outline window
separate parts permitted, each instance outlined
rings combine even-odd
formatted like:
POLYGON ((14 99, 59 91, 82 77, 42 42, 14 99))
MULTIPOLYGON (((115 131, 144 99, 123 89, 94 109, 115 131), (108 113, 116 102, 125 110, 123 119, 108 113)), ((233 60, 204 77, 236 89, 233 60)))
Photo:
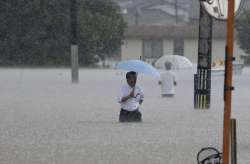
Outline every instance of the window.
POLYGON ((152 59, 161 57, 163 54, 163 41, 158 39, 159 40, 153 39, 147 39, 143 41, 143 58, 146 59, 152 59))
POLYGON ((175 55, 179 55, 183 56, 184 54, 184 40, 181 38, 177 38, 175 39, 174 40, 174 53, 175 55))

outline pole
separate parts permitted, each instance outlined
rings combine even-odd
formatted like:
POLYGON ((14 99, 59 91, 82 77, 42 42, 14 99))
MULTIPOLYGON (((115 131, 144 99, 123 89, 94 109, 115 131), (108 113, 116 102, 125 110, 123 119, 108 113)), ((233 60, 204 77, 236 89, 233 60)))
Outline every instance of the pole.
POLYGON ((77 34, 77 5, 76 0, 70 0, 70 8, 71 32, 71 40, 70 38, 71 46, 71 77, 72 83, 78 83, 79 76, 78 55, 78 46, 77 41, 78 43, 77 34))
POLYGON ((178 2, 179 1, 175 0, 175 16, 176 26, 178 23, 178 2))
POLYGON ((198 51, 197 72, 197 79, 196 84, 197 82, 196 94, 197 98, 196 105, 194 106, 198 107, 195 109, 208 109, 210 108, 211 84, 211 70, 212 50, 212 28, 213 22, 212 18, 205 10, 200 3, 200 10, 199 31, 198 51))
POLYGON ((237 164, 237 137, 236 133, 237 135, 236 124, 236 119, 231 119, 231 164, 237 164))
POLYGON ((229 148, 230 150, 230 134, 231 128, 230 124, 231 110, 232 88, 233 90, 232 83, 232 69, 233 53, 234 29, 233 31, 234 21, 234 0, 228 0, 228 11, 227 30, 227 40, 226 45, 225 72, 225 84, 224 97, 224 113, 223 132, 223 164, 229 164, 229 159, 230 153, 229 148))
POLYGON ((138 21, 139 17, 138 8, 136 8, 136 9, 135 13, 136 11, 135 16, 135 25, 138 25, 139 19, 138 21))

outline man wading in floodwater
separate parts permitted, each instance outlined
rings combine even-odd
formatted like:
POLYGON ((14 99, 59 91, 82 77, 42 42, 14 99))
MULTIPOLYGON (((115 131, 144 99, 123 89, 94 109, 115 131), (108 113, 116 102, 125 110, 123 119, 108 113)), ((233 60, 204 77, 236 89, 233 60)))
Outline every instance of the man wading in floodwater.
POLYGON ((165 65, 165 69, 166 69, 164 73, 161 74, 161 82, 160 80, 158 84, 162 86, 161 87, 162 97, 174 97, 175 93, 175 87, 177 84, 175 74, 172 72, 171 67, 172 69, 172 64, 170 62, 166 62, 165 65))
POLYGON ((141 116, 142 116, 139 110, 139 106, 142 104, 144 96, 142 88, 137 85, 136 84, 137 77, 137 73, 132 71, 126 73, 127 84, 121 87, 121 95, 118 102, 121 104, 121 109, 119 119, 120 122, 141 122, 142 120, 141 116))

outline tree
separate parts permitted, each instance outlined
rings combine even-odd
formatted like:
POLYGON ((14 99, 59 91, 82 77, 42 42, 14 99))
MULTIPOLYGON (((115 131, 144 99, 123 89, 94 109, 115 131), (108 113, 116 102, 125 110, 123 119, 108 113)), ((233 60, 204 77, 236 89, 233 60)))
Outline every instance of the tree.
POLYGON ((0 62, 1 65, 68 65, 70 60, 67 49, 68 45, 68 17, 69 13, 67 9, 67 1, 34 0, 11 0, 13 1, 4 0, 0 2, 0 19, 1 23, 0 30, 0 53, 1 51, 0 62))
POLYGON ((250 32, 250 10, 245 10, 236 21, 235 28, 236 26, 237 34, 237 39, 239 43, 241 49, 243 49, 246 54, 248 54, 245 58, 245 64, 250 64, 250 32))
MULTIPOLYGON (((69 38, 70 34, 70 0, 62 0, 58 1, 54 0, 0 0, 0 20, 1 24, 0 29, 0 65, 21 65, 70 66, 70 42, 69 38)), ((80 65, 88 65, 94 62, 93 58, 95 54, 105 54, 106 57, 111 54, 120 46, 125 26, 122 17, 119 13, 119 8, 109 0, 78 0, 79 6, 78 18, 80 22, 79 27, 79 61, 80 65)))
POLYGON ((119 8, 115 3, 110 0, 84 0, 82 6, 80 10, 80 35, 81 37, 80 44, 90 51, 89 54, 94 54, 99 56, 103 61, 107 57, 111 56, 121 47, 123 35, 126 25, 120 12, 119 13, 119 8))

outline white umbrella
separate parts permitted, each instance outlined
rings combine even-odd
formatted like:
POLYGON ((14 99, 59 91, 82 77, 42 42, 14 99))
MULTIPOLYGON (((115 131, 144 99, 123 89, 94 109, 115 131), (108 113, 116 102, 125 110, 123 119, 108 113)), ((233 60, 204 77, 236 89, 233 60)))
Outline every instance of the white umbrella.
POLYGON ((165 69, 165 64, 166 62, 170 62, 172 65, 172 69, 180 69, 191 68, 193 65, 189 59, 183 56, 177 55, 165 55, 161 57, 155 62, 155 67, 162 69, 165 69))

